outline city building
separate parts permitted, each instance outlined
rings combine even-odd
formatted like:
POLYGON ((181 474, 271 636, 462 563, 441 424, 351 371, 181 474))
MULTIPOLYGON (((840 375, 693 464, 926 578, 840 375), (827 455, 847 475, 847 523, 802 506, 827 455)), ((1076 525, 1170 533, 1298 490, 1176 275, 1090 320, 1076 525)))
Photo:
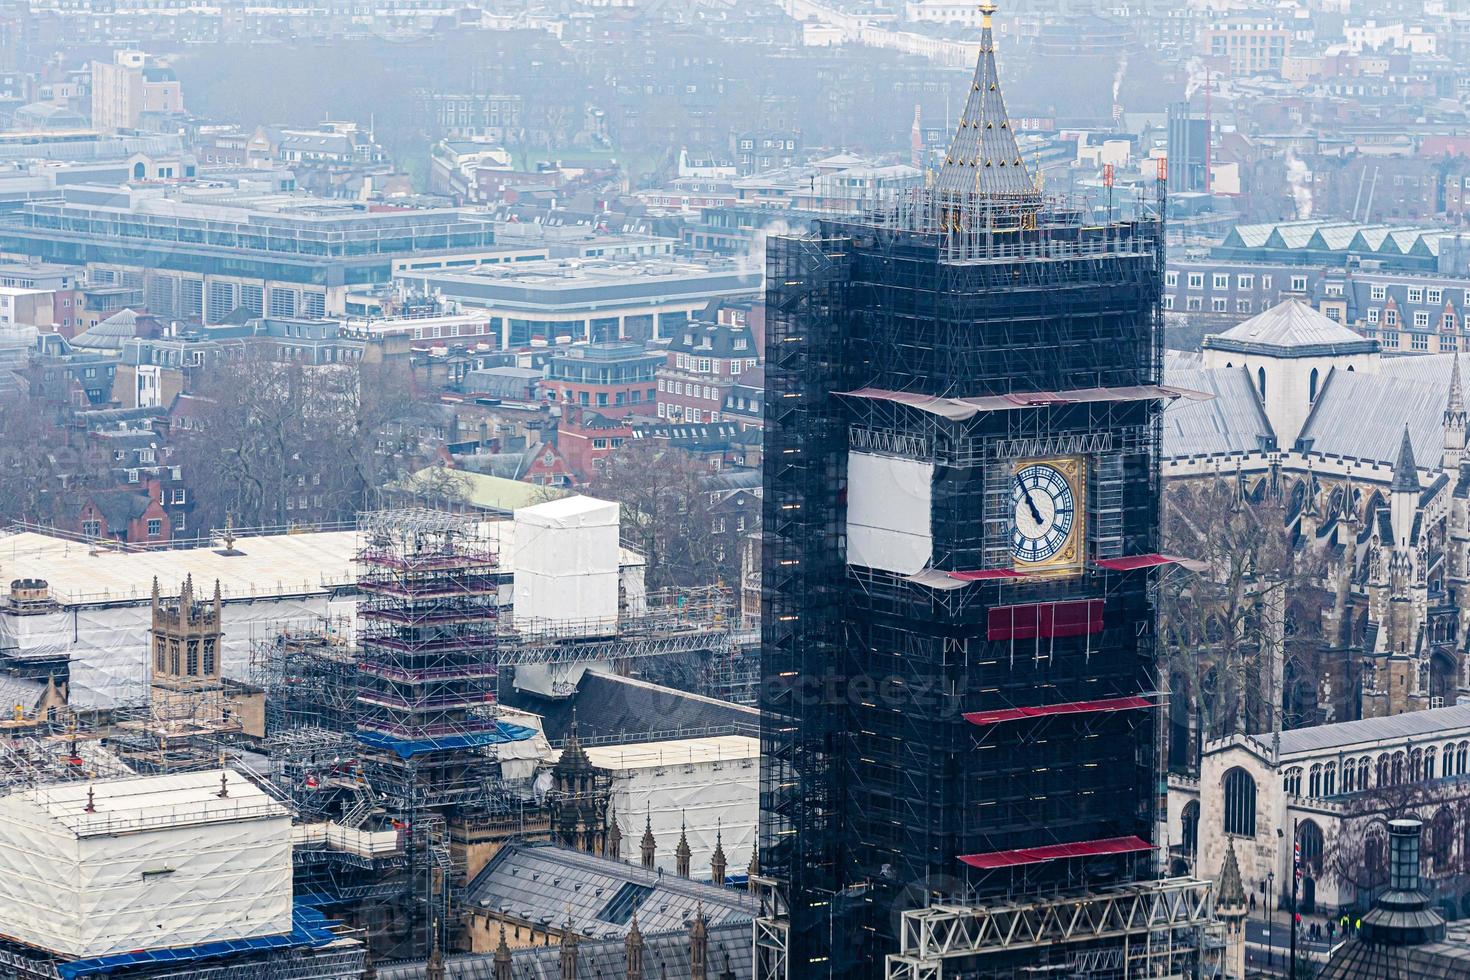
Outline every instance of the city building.
MULTIPOLYGON (((1320 667, 1293 681, 1292 712, 1306 719, 1342 721, 1383 716, 1459 703, 1470 689, 1470 660, 1462 628, 1470 592, 1462 584, 1470 574, 1456 541, 1470 539, 1470 517, 1459 503, 1465 491, 1465 397, 1457 353, 1389 356, 1370 340, 1300 302, 1289 301, 1206 340, 1202 354, 1169 353, 1164 377, 1171 386, 1214 393, 1210 401, 1182 399, 1166 408, 1163 429, 1163 476, 1171 487, 1207 486, 1225 478, 1243 501, 1280 500, 1286 529, 1303 560, 1324 562, 1319 585, 1302 591, 1289 606, 1293 617, 1320 603, 1320 667)), ((1183 678, 1174 678, 1170 689, 1184 690, 1183 678)))
POLYGON ((0 885, 8 909, 6 935, 0 948, 8 973, 24 980, 120 974, 155 980, 215 980, 244 975, 284 980, 356 980, 365 966, 362 943, 342 936, 313 908, 293 904, 291 813, 236 770, 217 769, 177 774, 69 781, 21 789, 0 797, 7 832, 0 844, 0 885))
POLYGON ((1046 205, 1023 160, 1000 93, 989 4, 985 4, 978 65, 954 137, 930 188, 869 219, 823 220, 813 236, 768 241, 763 545, 761 871, 768 902, 755 930, 758 976, 844 977, 1011 976, 1029 970, 1072 969, 1081 956, 1112 957, 1120 974, 1188 972, 1200 960, 1209 882, 1156 880, 1158 679, 1150 584, 1159 565, 1159 475, 1154 433, 1161 403, 1178 393, 1160 387, 1161 199, 1144 217, 1096 225, 1046 205), (1136 907, 1156 895, 1185 913, 1097 938, 1066 913, 1084 893, 1091 907, 1136 907), (983 927, 994 905, 1041 924, 1023 945, 983 927))
POLYGON ((670 337, 713 301, 752 296, 761 286, 760 272, 729 262, 701 264, 658 259, 613 260, 592 258, 585 261, 530 261, 463 271, 400 271, 395 278, 415 292, 488 313, 501 349, 524 347, 537 340, 548 343, 587 341, 643 341, 670 337))
POLYGON ((592 409, 606 419, 622 419, 631 414, 652 414, 656 403, 655 377, 666 361, 661 354, 649 351, 640 343, 628 341, 571 344, 550 357, 545 378, 537 387, 543 396, 561 405, 592 409))
POLYGON ((348 292, 370 285, 391 283, 396 268, 411 258, 426 262, 437 256, 470 263, 498 257, 492 222, 457 210, 372 210, 363 205, 295 195, 255 195, 230 189, 68 186, 58 200, 36 201, 0 216, 0 248, 10 254, 86 267, 90 284, 123 286, 142 291, 149 312, 158 316, 216 324, 241 309, 253 316, 319 318, 344 315, 348 292))
POLYGON ((1387 853, 1380 838, 1384 821, 1405 813, 1419 815, 1431 829, 1423 886, 1435 901, 1460 913, 1465 893, 1457 852, 1467 828, 1461 807, 1470 739, 1470 706, 1461 705, 1428 711, 1288 730, 1275 735, 1236 735, 1204 744, 1199 777, 1169 776, 1169 840, 1177 871, 1221 866, 1233 848, 1242 882, 1264 905, 1289 906, 1294 845, 1299 845, 1303 872, 1296 893, 1306 912, 1333 916, 1370 905, 1383 884, 1387 853))
POLYGON ((112 62, 93 61, 91 65, 91 125, 104 133, 145 129, 145 119, 177 115, 183 112, 182 85, 173 69, 156 61, 141 51, 126 50, 116 52, 112 62))
POLYGON ((695 321, 669 338, 663 349, 667 351, 667 361, 659 367, 657 374, 658 401, 657 416, 670 421, 685 421, 694 423, 719 422, 728 396, 743 374, 756 368, 759 354, 753 333, 744 322, 705 322, 695 321))

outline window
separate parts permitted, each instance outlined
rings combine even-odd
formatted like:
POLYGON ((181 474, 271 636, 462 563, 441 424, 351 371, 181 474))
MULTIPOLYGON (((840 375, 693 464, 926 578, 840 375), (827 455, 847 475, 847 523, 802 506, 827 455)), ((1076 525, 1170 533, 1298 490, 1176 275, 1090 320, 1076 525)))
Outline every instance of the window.
POLYGON ((1250 774, 1240 767, 1235 767, 1225 773, 1223 781, 1224 796, 1223 829, 1226 834, 1254 838, 1256 831, 1256 784, 1250 774))
POLYGON ((1456 352, 1458 348, 1458 338, 1451 335, 1441 335, 1439 338, 1439 350, 1441 353, 1450 352, 1456 352))
POLYGON ((1437 305, 1443 302, 1443 293, 1441 289, 1437 288, 1428 288, 1426 295, 1426 299, 1428 303, 1437 305))
POLYGON ((1201 298, 1192 296, 1187 298, 1187 310, 1192 311, 1197 311, 1201 310, 1201 298))
POLYGON ((1260 395, 1264 398, 1266 394, 1266 376, 1264 368, 1258 368, 1257 376, 1258 388, 1260 395))
POLYGON ((1236 306, 1236 312, 1242 314, 1250 314, 1252 311, 1252 302, 1249 300, 1242 299, 1237 301, 1236 306))
POLYGON ((1375 301, 1382 301, 1386 299, 1386 288, 1384 285, 1376 284, 1370 287, 1370 298, 1375 301))
POLYGON ((1376 324, 1380 322, 1380 309, 1375 307, 1367 309, 1367 322, 1371 324, 1376 324))
POLYGON ((1415 311, 1413 315, 1413 324, 1415 327, 1422 328, 1428 327, 1429 323, 1429 313, 1422 310, 1420 311, 1415 311))
POLYGON ((82 535, 89 537, 96 537, 100 535, 100 522, 97 520, 87 520, 82 522, 82 535))
POLYGON ((156 518, 147 520, 147 535, 150 537, 157 537, 161 535, 161 519, 156 518))
POLYGON ((1384 321, 1387 326, 1398 326, 1398 312, 1396 308, 1391 307, 1384 310, 1384 321))
POLYGON ((1269 292, 1273 287, 1273 277, 1270 275, 1263 275, 1261 278, 1261 287, 1263 291, 1269 292))
POLYGON ((1308 795, 1315 798, 1322 796, 1322 781, 1321 766, 1317 764, 1313 764, 1310 769, 1308 783, 1308 795))
POLYGON ((1173 310, 1174 306, 1173 299, 1175 298, 1171 295, 1164 295, 1162 301, 1164 310, 1173 310))
POLYGON ((1315 877, 1322 873, 1324 842, 1322 831, 1312 819, 1306 819, 1299 824, 1297 832, 1297 842, 1299 846, 1301 862, 1304 871, 1315 877))
POLYGON ((1428 336, 1421 333, 1415 333, 1411 335, 1411 350, 1418 351, 1428 351, 1428 336))
POLYGON ((1456 329, 1458 324, 1457 314, 1448 312, 1442 315, 1441 322, 1441 329, 1448 331, 1452 331, 1456 329))
POLYGON ((1212 276, 1212 287, 1216 290, 1227 290, 1229 287, 1229 274, 1217 273, 1212 276))
POLYGON ((1309 405, 1316 400, 1319 377, 1319 372, 1317 368, 1313 368, 1309 377, 1309 405))
POLYGON ((1192 855, 1197 847, 1200 810, 1198 801, 1191 801, 1184 806, 1181 816, 1182 830, 1182 842, 1185 852, 1192 855))
POLYGON ((1335 322, 1340 322, 1342 317, 1341 311, 1338 307, 1328 307, 1325 311, 1325 315, 1331 320, 1335 322))
POLYGON ((1290 282, 1290 287, 1292 292, 1305 292, 1307 287, 1307 276, 1302 276, 1292 275, 1290 282))
POLYGON ((1287 794, 1294 795, 1300 795, 1302 784, 1302 769, 1299 767, 1294 767, 1285 771, 1283 778, 1283 789, 1287 794))
POLYGON ((186 503, 186 489, 181 487, 177 487, 172 489, 172 502, 175 504, 182 504, 186 503))
POLYGON ((1228 302, 1226 298, 1222 297, 1212 298, 1212 312, 1221 313, 1227 312, 1227 306, 1228 302))
POLYGON ((1239 289, 1244 290, 1254 289, 1254 275, 1248 274, 1242 274, 1237 277, 1237 285, 1239 289))
POLYGON ((1424 300, 1424 292, 1422 287, 1409 287, 1407 291, 1407 298, 1409 303, 1414 304, 1422 303, 1424 300))
POLYGON ((1178 279, 1178 275, 1177 271, 1168 271, 1165 276, 1165 286, 1171 288, 1177 287, 1178 279))
POLYGON ((1204 278, 1202 273, 1189 273, 1188 278, 1188 289, 1202 289, 1204 278))

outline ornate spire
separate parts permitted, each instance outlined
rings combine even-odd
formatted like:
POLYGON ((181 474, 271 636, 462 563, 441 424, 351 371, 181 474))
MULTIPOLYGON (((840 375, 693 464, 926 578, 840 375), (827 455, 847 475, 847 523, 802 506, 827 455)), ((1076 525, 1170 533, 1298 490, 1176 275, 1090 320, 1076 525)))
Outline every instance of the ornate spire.
POLYGON ((1217 905, 1221 910, 1232 911, 1238 907, 1243 913, 1247 900, 1241 877, 1233 837, 1229 842, 1220 877, 1217 905))
POLYGON ((1407 423, 1404 428, 1398 459, 1395 466, 1392 487, 1393 492, 1407 492, 1418 493, 1420 488, 1409 430, 1407 423))
POLYGON ((626 980, 643 980, 644 941, 638 926, 636 912, 633 915, 630 929, 625 939, 625 956, 626 980))
POLYGON ((651 813, 646 816, 645 832, 640 843, 642 866, 646 869, 653 871, 656 847, 656 843, 651 830, 651 813))
POLYGON ((561 980, 577 980, 579 951, 578 950, 578 939, 573 927, 571 913, 569 905, 566 922, 563 928, 563 935, 560 950, 561 980))
POLYGON ((621 847, 622 835, 619 823, 614 808, 610 806, 608 817, 609 828, 605 839, 604 856, 612 860, 621 861, 621 847))
POLYGON ((707 964, 708 944, 707 925, 702 912, 702 903, 699 903, 690 931, 690 980, 707 980, 707 964))
POLYGON ((513 960, 507 941, 505 923, 501 921, 499 931, 499 941, 494 952, 493 963, 493 972, 494 980, 513 980, 512 971, 513 960))
POLYGON ((717 820, 717 830, 716 845, 711 858, 711 877, 714 884, 718 886, 724 886, 726 882, 727 859, 722 846, 722 826, 717 820))
POLYGON ((983 17, 981 47, 968 99, 957 129, 935 180, 935 189, 943 193, 1034 200, 1039 203, 1039 195, 1023 161, 1008 116, 999 82, 991 20, 997 6, 988 0, 980 6, 983 17))
POLYGON ((686 878, 690 877, 690 869, 691 849, 687 839, 684 817, 681 811, 681 834, 675 850, 676 862, 676 873, 681 877, 686 878))
POLYGON ((1445 414, 1447 422, 1452 416, 1463 419, 1466 413, 1457 350, 1453 356, 1449 392, 1445 414))
POLYGON ((427 959, 425 975, 425 980, 446 980, 446 974, 443 956, 439 941, 438 920, 434 919, 432 945, 427 959))

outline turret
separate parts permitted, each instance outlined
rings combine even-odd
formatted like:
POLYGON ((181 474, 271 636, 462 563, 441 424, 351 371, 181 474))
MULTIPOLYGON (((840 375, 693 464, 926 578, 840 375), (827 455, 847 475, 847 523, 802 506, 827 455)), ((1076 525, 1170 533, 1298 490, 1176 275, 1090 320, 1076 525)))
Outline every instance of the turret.
POLYGON ((1398 458, 1394 470, 1390 498, 1390 516, 1392 527, 1393 541, 1389 543, 1394 549, 1407 549, 1410 545, 1410 537, 1420 492, 1420 485, 1409 430, 1406 424, 1403 433, 1398 458))
POLYGON ((1453 359, 1446 406, 1443 417, 1444 423, 1444 444, 1443 467, 1446 472, 1452 474, 1457 473, 1465 452, 1467 441, 1467 413, 1464 401, 1457 351, 1453 359))

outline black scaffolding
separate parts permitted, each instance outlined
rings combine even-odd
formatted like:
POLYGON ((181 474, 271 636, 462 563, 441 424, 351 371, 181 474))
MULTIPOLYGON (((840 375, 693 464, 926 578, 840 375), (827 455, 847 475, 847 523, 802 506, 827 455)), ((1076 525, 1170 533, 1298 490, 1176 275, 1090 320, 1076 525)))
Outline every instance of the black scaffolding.
POLYGON ((762 611, 763 737, 761 869, 785 891, 792 975, 875 976, 885 953, 895 950, 902 911, 944 900, 967 902, 1121 884, 1152 876, 1157 796, 1157 684, 1150 566, 1116 566, 1157 551, 1159 418, 1169 390, 1161 388, 1162 211, 1104 225, 1084 224, 1077 213, 1056 207, 1001 229, 976 218, 953 233, 952 201, 923 192, 868 218, 823 222, 811 238, 773 240, 768 246, 766 433, 762 611), (900 458, 932 466, 931 566, 911 576, 846 563, 847 468, 851 451, 900 458), (1013 573, 1011 489, 1015 459, 1068 455, 1085 459, 1085 556, 1071 575, 1020 575, 1013 573), (1075 842, 1082 857, 1012 863, 985 855, 1075 842), (989 723, 989 711, 1072 705, 1017 722, 989 723), (1122 701, 1132 710, 1077 710, 1074 706, 1122 701), (1027 615, 1047 624, 1031 632, 1006 625, 1027 615))

